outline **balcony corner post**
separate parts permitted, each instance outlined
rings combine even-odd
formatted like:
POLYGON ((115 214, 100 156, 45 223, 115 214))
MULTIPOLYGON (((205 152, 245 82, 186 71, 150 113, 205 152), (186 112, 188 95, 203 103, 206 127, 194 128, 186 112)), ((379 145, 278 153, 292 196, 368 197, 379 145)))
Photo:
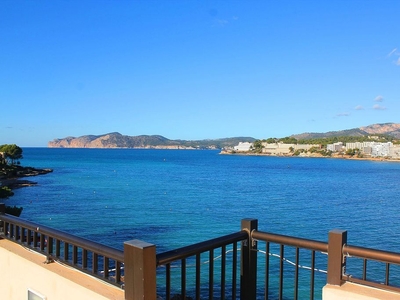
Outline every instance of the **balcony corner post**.
POLYGON ((156 300, 157 291, 156 290, 156 246, 139 240, 132 240, 124 243, 124 268, 125 300, 156 300))
POLYGON ((343 247, 347 242, 347 231, 335 229, 329 232, 328 245, 328 263, 327 284, 335 285, 340 286, 342 283, 342 276, 345 271, 345 258, 343 254, 343 247))
POLYGON ((240 300, 256 300, 256 289, 257 267, 257 241, 252 239, 251 235, 253 230, 258 230, 258 219, 243 219, 241 222, 241 229, 248 232, 248 238, 242 242, 241 257, 241 263, 240 286, 240 300))

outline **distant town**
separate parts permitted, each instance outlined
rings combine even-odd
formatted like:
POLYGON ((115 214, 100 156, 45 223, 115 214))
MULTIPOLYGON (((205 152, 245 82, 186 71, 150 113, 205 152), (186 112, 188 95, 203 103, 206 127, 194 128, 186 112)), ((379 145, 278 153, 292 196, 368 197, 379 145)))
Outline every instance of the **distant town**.
POLYGON ((320 144, 305 144, 277 142, 273 143, 258 140, 252 143, 248 142, 241 142, 232 148, 227 148, 223 149, 222 154, 249 154, 260 155, 283 156, 325 157, 341 157, 345 158, 374 159, 387 159, 400 160, 400 145, 389 142, 366 141, 362 142, 343 142, 339 141, 334 143, 324 145, 320 144))

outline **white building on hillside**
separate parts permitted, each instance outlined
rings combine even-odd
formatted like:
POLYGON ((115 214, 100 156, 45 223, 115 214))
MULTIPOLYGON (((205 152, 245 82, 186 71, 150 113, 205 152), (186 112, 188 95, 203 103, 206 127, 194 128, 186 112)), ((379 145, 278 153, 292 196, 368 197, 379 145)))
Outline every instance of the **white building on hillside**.
POLYGON ((315 147, 320 147, 320 145, 310 144, 295 144, 275 143, 262 143, 263 147, 263 148, 262 152, 265 153, 273 155, 283 155, 288 154, 297 150, 303 150, 307 151, 312 148, 315 147))
POLYGON ((339 152, 344 149, 342 148, 344 147, 342 142, 338 142, 333 144, 328 144, 327 147, 328 152, 329 150, 333 152, 339 152))
POLYGON ((347 150, 352 149, 358 149, 362 152, 365 147, 371 147, 371 144, 374 142, 354 142, 352 143, 346 143, 345 149, 347 150))
POLYGON ((254 143, 244 142, 238 142, 240 143, 236 146, 234 146, 234 150, 237 151, 239 151, 244 152, 249 151, 253 144, 254 143))
POLYGON ((375 142, 357 142, 353 143, 346 143, 346 150, 353 149, 359 149, 362 153, 366 155, 370 155, 372 157, 385 157, 400 158, 400 146, 396 145, 392 145, 394 144, 390 142, 385 143, 375 142))
POLYGON ((374 157, 385 157, 389 156, 390 152, 390 147, 394 145, 390 142, 386 142, 388 143, 373 143, 371 151, 371 156, 374 157))

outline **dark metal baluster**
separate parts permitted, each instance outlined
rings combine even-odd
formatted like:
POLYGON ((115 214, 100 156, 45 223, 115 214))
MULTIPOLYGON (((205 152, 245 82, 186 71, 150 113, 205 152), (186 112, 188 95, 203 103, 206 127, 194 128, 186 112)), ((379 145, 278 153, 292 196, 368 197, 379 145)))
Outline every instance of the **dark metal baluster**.
POLYGON ((21 235, 20 239, 20 243, 26 245, 26 228, 21 227, 21 230, 20 235, 21 235))
POLYGON ((118 283, 121 281, 121 262, 117 261, 116 260, 115 267, 115 282, 118 283))
POLYGON ((64 260, 66 263, 69 259, 69 244, 66 242, 64 242, 64 260))
POLYGON ((367 276, 366 277, 367 273, 367 259, 363 259, 363 274, 362 279, 365 280, 366 280, 367 276))
POLYGON ((267 299, 268 299, 269 289, 269 265, 270 259, 269 255, 270 249, 270 243, 268 242, 266 242, 266 256, 265 261, 266 259, 265 268, 265 285, 264 290, 265 288, 265 293, 264 298, 267 299))
POLYGON ((213 292, 214 280, 214 251, 213 249, 209 251, 209 299, 213 299, 213 295, 214 291, 213 292))
POLYGON ((27 246, 30 247, 32 242, 32 231, 29 229, 28 228, 27 235, 27 246))
POLYGON ((283 299, 283 286, 284 268, 284 245, 281 244, 280 247, 280 267, 279 284, 279 299, 283 299))
POLYGON ((196 255, 196 299, 200 299, 201 289, 201 254, 199 253, 197 254, 196 255))
POLYGON ((59 258, 61 254, 61 243, 59 239, 57 239, 56 242, 56 247, 55 252, 56 252, 55 254, 57 258, 59 258))
POLYGON ((10 223, 5 221, 3 223, 3 232, 5 237, 10 237, 9 233, 10 229, 10 223))
POLYGON ((182 299, 186 299, 186 259, 182 259, 181 262, 181 295, 182 299))
POLYGON ((83 269, 87 269, 88 265, 88 251, 85 249, 83 249, 82 252, 82 267, 83 269))
POLYGON ((43 252, 45 248, 46 244, 46 237, 42 232, 40 235, 40 250, 43 252))
POLYGON ((237 253, 237 243, 236 241, 233 245, 233 249, 232 264, 232 300, 236 299, 237 287, 237 258, 238 254, 237 253))
POLYGON ((14 239, 17 243, 19 241, 20 237, 20 227, 17 225, 15 225, 15 232, 14 239))
POLYGON ((11 238, 15 240, 15 236, 14 231, 15 233, 15 226, 14 224, 10 224, 10 238, 11 238))
POLYGON ((386 263, 386 268, 385 281, 385 285, 389 285, 389 274, 390 264, 388 263, 386 263))
POLYGON ((72 253, 72 257, 73 265, 76 265, 78 260, 78 247, 75 245, 73 245, 72 253))
POLYGON ((166 266, 166 300, 170 300, 171 292, 171 266, 172 265, 168 264, 166 266))
POLYGON ((313 300, 314 298, 314 287, 315 279, 314 281, 315 275, 315 252, 316 251, 312 250, 311 257, 311 270, 310 287, 310 300, 313 300))
POLYGON ((221 287, 221 300, 225 300, 225 293, 226 275, 226 247, 224 244, 221 248, 221 287))
POLYGON ((36 231, 34 231, 33 234, 33 248, 36 248, 38 243, 38 235, 36 231))
POLYGON ((298 298, 298 292, 299 288, 298 284, 299 278, 299 249, 300 248, 296 247, 295 262, 295 279, 294 286, 295 284, 294 291, 294 299, 297 300, 298 298))
POLYGON ((98 272, 98 255, 97 253, 93 253, 92 262, 92 272, 93 274, 97 274, 98 272))
POLYGON ((50 256, 53 254, 53 245, 54 247, 53 243, 54 245, 53 241, 54 241, 53 237, 48 236, 50 237, 48 237, 47 246, 47 255, 50 256))
POLYGON ((109 258, 105 256, 104 257, 104 278, 108 278, 109 276, 109 258))

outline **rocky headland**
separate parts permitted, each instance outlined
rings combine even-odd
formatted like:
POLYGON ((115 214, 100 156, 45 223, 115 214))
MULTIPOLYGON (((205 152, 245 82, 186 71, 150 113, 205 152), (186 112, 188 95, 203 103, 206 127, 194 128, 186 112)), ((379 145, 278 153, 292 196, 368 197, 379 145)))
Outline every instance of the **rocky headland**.
POLYGON ((52 141, 48 142, 48 147, 53 148, 123 148, 146 149, 221 149, 225 147, 232 147, 236 145, 241 141, 253 142, 255 139, 251 137, 238 137, 217 139, 195 140, 172 140, 159 135, 145 135, 133 136, 123 135, 117 132, 100 135, 88 135, 77 137, 70 137, 55 139, 52 141))

